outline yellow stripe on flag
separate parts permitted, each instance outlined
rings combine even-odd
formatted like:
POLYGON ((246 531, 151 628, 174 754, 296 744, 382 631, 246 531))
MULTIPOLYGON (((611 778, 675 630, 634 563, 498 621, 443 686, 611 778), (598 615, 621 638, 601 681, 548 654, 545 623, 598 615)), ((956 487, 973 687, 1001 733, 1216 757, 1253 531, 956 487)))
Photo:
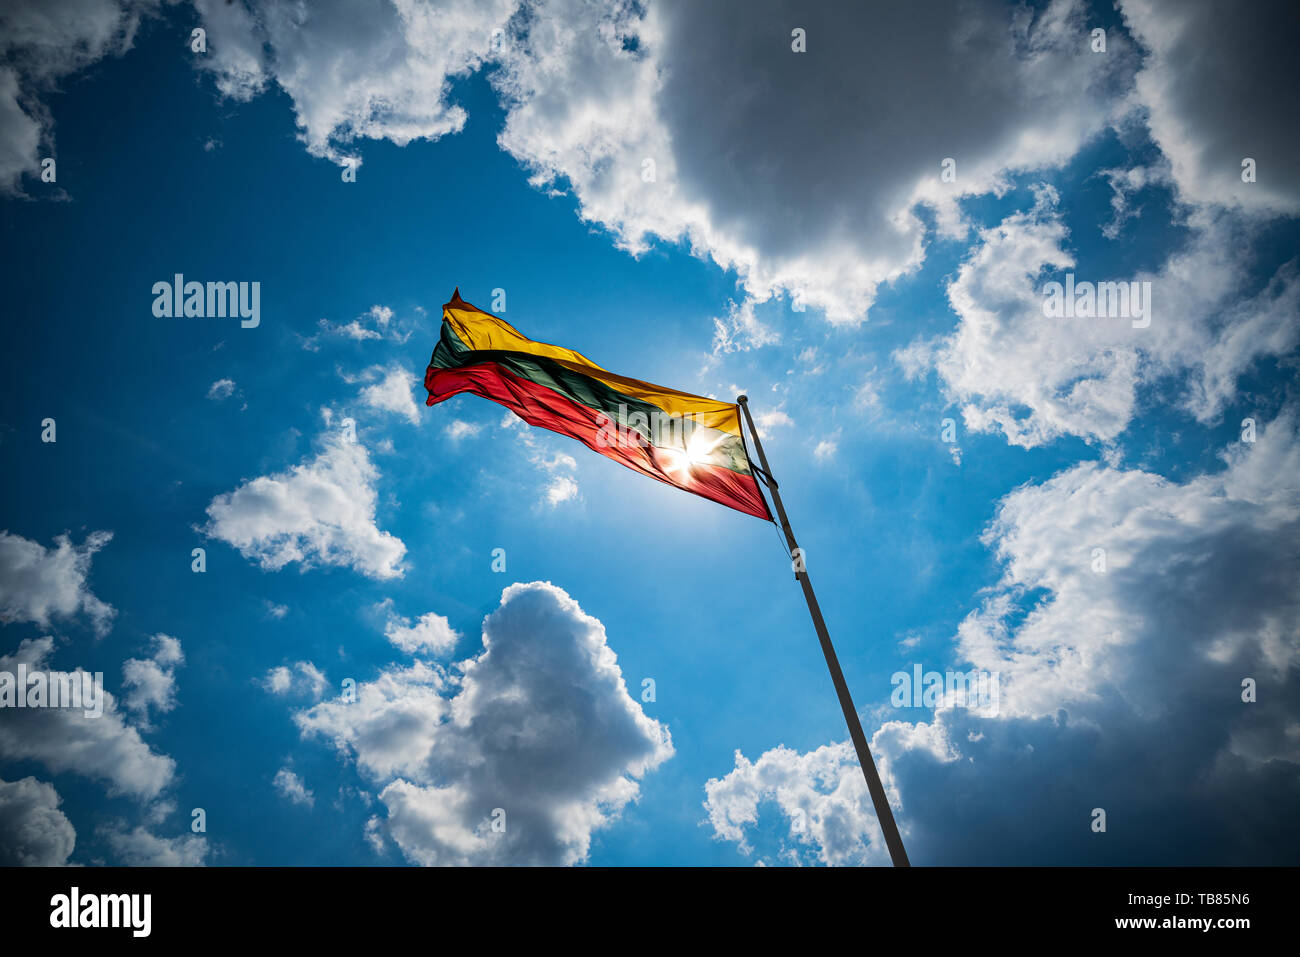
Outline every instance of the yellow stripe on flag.
POLYGON ((444 305, 443 317, 463 343, 472 350, 512 352, 547 358, 575 371, 602 382, 618 392, 652 404, 671 415, 689 417, 697 424, 740 436, 739 408, 734 404, 678 391, 609 372, 576 351, 528 339, 503 319, 481 311, 460 299, 444 305))

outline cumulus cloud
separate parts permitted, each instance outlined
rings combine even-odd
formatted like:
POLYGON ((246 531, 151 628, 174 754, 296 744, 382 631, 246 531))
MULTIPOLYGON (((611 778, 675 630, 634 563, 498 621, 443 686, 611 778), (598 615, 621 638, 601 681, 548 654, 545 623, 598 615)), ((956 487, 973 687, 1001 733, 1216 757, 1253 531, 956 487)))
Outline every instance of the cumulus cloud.
POLYGON ((538 188, 572 190, 584 219, 605 226, 620 246, 638 254, 656 239, 678 242, 740 274, 747 297, 718 323, 721 352, 776 340, 754 317, 753 305, 778 294, 821 308, 834 320, 859 320, 874 301, 878 285, 916 269, 925 257, 920 205, 934 209, 944 232, 962 232, 957 199, 1002 188, 1009 172, 1060 165, 1109 122, 1136 69, 1134 51, 1118 31, 1103 58, 1087 49, 1087 7, 1077 0, 1055 0, 1039 11, 991 0, 949 4, 921 15, 905 6, 814 8, 784 0, 709 4, 543 0, 523 6, 514 0, 442 3, 436 10, 410 2, 302 5, 276 0, 229 4, 200 0, 197 5, 210 36, 210 54, 199 62, 226 96, 245 100, 275 84, 289 94, 307 150, 342 163, 359 163, 358 140, 383 138, 400 145, 459 131, 467 114, 448 98, 450 80, 493 64, 492 78, 507 111, 499 145, 526 166, 538 188), (807 30, 808 53, 791 51, 791 24, 807 30), (959 163, 955 182, 941 182, 941 161, 951 156, 959 163), (899 85, 917 62, 927 64, 925 77, 899 85), (719 104, 721 90, 745 91, 719 104))
POLYGON ((0 534, 0 623, 31 622, 47 628, 53 618, 71 618, 82 613, 88 618, 97 634, 106 634, 116 611, 89 591, 87 583, 93 556, 113 538, 110 531, 91 532, 81 545, 74 545, 67 534, 56 536, 53 547, 47 548, 33 541, 3 530, 0 534))
POLYGON ((426 661, 385 669, 372 681, 360 685, 356 702, 326 701, 295 716, 304 735, 319 736, 351 756, 380 790, 387 817, 370 829, 374 838, 380 828, 412 862, 423 864, 574 864, 586 859, 592 835, 638 795, 638 780, 673 754, 668 730, 646 714, 629 693, 602 626, 560 589, 544 582, 506 587, 500 607, 483 622, 483 652, 455 666, 456 676, 426 661), (503 822, 505 830, 493 830, 494 819, 503 822))
POLYGON ((409 654, 417 655, 424 654, 439 656, 452 650, 461 636, 452 629, 447 617, 431 612, 423 615, 412 625, 410 620, 394 614, 390 615, 384 634, 394 646, 409 654))
MULTIPOLYGON (((1045 715, 1062 705, 1079 707, 1106 693, 1120 696, 1134 710, 1143 710, 1152 667, 1173 687, 1191 689, 1211 678, 1240 684, 1224 666, 1281 679, 1300 662, 1300 599, 1286 583, 1300 568, 1292 543, 1300 522, 1300 453, 1294 416, 1289 412, 1267 426, 1255 443, 1237 443, 1225 456, 1227 468, 1178 484, 1151 473, 1082 462, 1040 485, 1020 488, 1005 498, 984 538, 1006 565, 1001 587, 961 624, 958 645, 963 658, 986 670, 1003 672, 1001 708, 1014 714, 1045 715), (1005 627, 1030 589, 1048 588, 1052 598, 1035 602, 1013 632, 1005 627), (1105 572, 1094 571, 1097 548, 1104 549, 1105 572)), ((1277 712, 1261 706, 1240 716, 1246 722, 1277 712)), ((1273 756, 1300 759, 1300 752, 1284 750, 1273 756)))
MULTIPOLYGON (((719 322, 717 348, 725 351, 776 339, 754 316, 754 305, 777 295, 824 309, 832 320, 859 320, 872 305, 879 285, 912 273, 925 259, 925 228, 918 210, 929 208, 941 235, 965 234, 959 199, 1003 190, 1013 174, 1061 166, 1109 124, 1136 114, 1145 119, 1185 200, 1269 212, 1297 212, 1299 178, 1289 160, 1293 125, 1275 121, 1270 90, 1291 88, 1296 68, 1278 19, 1296 16, 1283 2, 1244 18, 1212 1, 1128 0, 1120 5, 1127 30, 1111 30, 1104 56, 1090 50, 1091 9, 1081 0, 1056 0, 1036 8, 993 0, 954 0, 919 11, 905 6, 807 7, 790 0, 749 0, 697 5, 674 0, 637 4, 599 0, 539 0, 526 6, 515 0, 456 0, 432 8, 406 0, 302 5, 288 0, 196 1, 210 51, 196 62, 225 96, 242 101, 277 86, 290 97, 302 139, 310 153, 353 165, 360 162, 359 141, 433 139, 463 129, 466 111, 448 98, 452 81, 488 66, 506 112, 498 144, 528 168, 536 187, 573 192, 584 219, 604 226, 620 246, 638 254, 657 239, 680 243, 739 274, 747 297, 719 322), (1242 184, 1240 162, 1249 151, 1262 166, 1257 183, 1242 184), (791 23, 806 31, 807 53, 791 51, 791 23), (940 177, 944 159, 955 161, 955 180, 940 177)), ((10 116, 12 167, 32 169, 43 120, 32 119, 29 91, 129 45, 141 15, 154 4, 66 0, 71 16, 45 16, 30 2, 6 12, 0 116, 10 116)), ((367 317, 321 330, 357 339, 385 338, 392 310, 376 306, 367 317)))
POLYGON ((1106 443, 1119 437, 1136 414, 1140 388, 1172 376, 1182 376, 1182 406, 1204 424, 1215 421, 1236 394, 1238 377, 1262 357, 1288 354, 1300 340, 1300 277, 1293 263, 1285 266, 1261 289, 1251 294, 1254 226, 1234 215, 1193 212, 1189 240, 1154 273, 1139 272, 1132 276, 1091 275, 1069 249, 1056 191, 1043 185, 1032 208, 1009 215, 1001 223, 980 232, 979 241, 947 288, 948 298, 959 319, 955 332, 935 340, 917 340, 894 355, 909 377, 936 370, 949 400, 960 404, 967 427, 977 431, 1002 431, 1011 444, 1032 448, 1068 434, 1106 443), (1148 317, 1049 317, 1044 314, 1045 284, 1065 271, 1078 273, 1077 281, 1149 283, 1148 317))
POLYGON ((420 421, 419 414, 420 406, 415 402, 412 390, 413 376, 404 368, 396 367, 387 371, 379 382, 363 388, 359 395, 360 401, 365 405, 372 408, 393 413, 405 419, 412 425, 419 425, 420 421))
POLYGON ((150 708, 163 713, 172 711, 176 707, 175 669, 184 664, 184 657, 179 640, 164 634, 156 634, 152 640, 153 655, 147 659, 127 659, 123 665, 124 703, 127 709, 136 713, 147 728, 150 708))
POLYGON ((328 688, 328 682, 323 672, 309 661, 298 661, 289 666, 283 665, 270 668, 260 683, 264 690, 277 695, 309 696, 312 700, 319 700, 328 688))
MULTIPOLYGON (((1025 485, 1004 497, 984 538, 1004 567, 1003 578, 959 626, 956 656, 971 667, 1000 675, 998 714, 941 707, 929 721, 886 720, 871 743, 912 844, 912 860, 930 863, 1234 863, 1284 861, 1300 837, 1290 810, 1300 798, 1296 681, 1300 667, 1300 602, 1293 585, 1300 572, 1300 439, 1294 410, 1271 422, 1254 443, 1239 442, 1224 455, 1224 468, 1177 482, 1140 470, 1083 462, 1038 485, 1025 485), (1090 831, 1095 807, 1106 809, 1114 838, 1090 831), (1257 683, 1256 701, 1242 699, 1246 677, 1257 683)), ((847 742, 837 754, 797 755, 778 749, 751 763, 739 757, 732 773, 708 785, 710 819, 717 835, 748 848, 758 803, 769 801, 790 820, 811 789, 827 792, 825 765, 851 765, 847 742)), ((874 836, 860 818, 846 813, 823 832, 811 831, 786 843, 836 863, 834 850, 874 836)))
POLYGON ((314 794, 306 788, 301 779, 296 773, 287 768, 280 768, 273 779, 273 785, 278 792, 292 803, 310 807, 314 807, 314 794))
POLYGON ((59 808, 61 800, 53 786, 29 776, 14 782, 0 781, 0 866, 61 866, 66 864, 75 846, 76 833, 71 823, 59 808))
POLYGON ((416 379, 414 375, 399 364, 394 364, 386 368, 374 367, 362 373, 361 380, 373 380, 371 384, 362 387, 357 398, 364 406, 400 416, 413 425, 420 425, 420 407, 415 401, 412 389, 416 379))
POLYGON ((1117 4, 1128 27, 1148 53, 1136 80, 1136 96, 1146 112, 1151 135, 1169 161, 1172 178, 1185 202, 1207 205, 1234 206, 1259 215, 1300 214, 1300 170, 1294 160, 1300 147, 1296 124, 1278 116, 1278 91, 1300 87, 1300 67, 1294 54, 1293 40, 1300 25, 1300 16, 1294 4, 1282 0, 1252 4, 1248 14, 1230 4, 1204 0, 1122 0, 1117 4), (1242 163, 1247 157, 1256 161, 1255 182, 1242 182, 1242 163))
POLYGON ((236 548, 247 558, 272 571, 298 561, 304 570, 319 565, 345 566, 377 580, 402 577, 401 561, 407 548, 398 538, 376 527, 378 469, 371 462, 366 448, 357 441, 353 419, 343 419, 338 426, 325 434, 320 452, 313 458, 286 471, 248 481, 234 491, 216 496, 208 507, 205 533, 236 548))
POLYGON ((826 865, 865 865, 890 863, 852 743, 846 741, 802 753, 781 746, 765 753, 755 762, 750 762, 737 750, 734 769, 721 779, 711 779, 705 784, 707 818, 716 838, 735 842, 743 854, 754 855, 750 841, 762 804, 771 803, 784 816, 785 826, 779 841, 778 859, 795 864, 814 859, 826 865))
POLYGON ((212 0, 195 0, 202 20, 211 35, 209 56, 198 61, 200 68, 211 72, 221 93, 235 99, 247 99, 275 83, 292 99, 301 139, 312 154, 345 163, 352 143, 359 139, 387 139, 402 146, 415 139, 434 139, 463 128, 467 113, 448 98, 450 79, 478 69, 493 42, 492 29, 503 27, 516 8, 516 0, 451 0, 433 7, 412 0, 314 3, 309 6, 283 0, 250 0, 247 6, 212 0))
MULTIPOLYGON (((0 727, 0 754, 10 760, 37 760, 53 773, 71 772, 107 782, 109 796, 126 795, 145 801, 154 799, 173 781, 176 765, 172 758, 154 752, 136 729, 127 723, 115 697, 105 689, 103 714, 93 718, 85 710, 68 708, 10 709, 0 727)), ((24 640, 14 654, 0 657, 0 670, 14 673, 21 662, 31 671, 51 671, 52 637, 24 640)))
POLYGON ((121 55, 130 49, 143 17, 159 8, 156 0, 15 0, 0 6, 0 191, 20 194, 22 175, 39 173, 40 159, 53 153, 53 121, 46 100, 56 90, 60 81, 110 55, 121 55))
MULTIPOLYGON (((1038 11, 997 2, 956 4, 922 13, 906 6, 813 7, 777 0, 755 3, 607 5, 576 0, 549 0, 526 23, 526 36, 506 49, 495 81, 509 107, 499 143, 533 170, 537 185, 568 184, 587 219, 607 226, 621 246, 639 253, 653 237, 686 242, 699 254, 736 269, 750 298, 760 302, 781 291, 798 303, 821 307, 833 321, 860 319, 874 300, 878 285, 914 270, 925 257, 918 203, 936 209, 945 230, 961 232, 955 199, 1000 188, 1006 172, 1059 165, 1108 122, 1113 98, 1124 89, 1131 51, 1115 36, 1106 59, 1089 53, 1083 4, 1057 1, 1038 11), (807 31, 808 53, 792 53, 790 31, 795 24, 807 31), (940 163, 949 156, 959 163, 956 182, 941 183, 940 163), (928 64, 918 79, 915 63, 928 64)), ((731 341, 731 322, 720 327, 724 349, 731 341)))
POLYGON ((121 865, 128 866, 153 867, 204 866, 209 848, 207 837, 192 834, 171 838, 159 836, 141 824, 129 829, 119 822, 101 829, 100 833, 121 865))

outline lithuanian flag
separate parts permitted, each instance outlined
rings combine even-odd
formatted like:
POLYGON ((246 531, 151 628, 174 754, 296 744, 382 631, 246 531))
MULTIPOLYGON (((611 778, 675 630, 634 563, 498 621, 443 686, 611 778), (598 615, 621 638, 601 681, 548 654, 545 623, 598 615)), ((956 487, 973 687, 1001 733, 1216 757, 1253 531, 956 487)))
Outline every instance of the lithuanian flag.
POLYGON ((528 423, 569 436, 617 462, 667 484, 767 520, 772 518, 755 478, 741 430, 738 405, 681 392, 609 372, 575 351, 528 339, 508 323, 460 299, 458 288, 444 308, 441 333, 426 373, 429 406, 466 391, 504 405, 528 423))

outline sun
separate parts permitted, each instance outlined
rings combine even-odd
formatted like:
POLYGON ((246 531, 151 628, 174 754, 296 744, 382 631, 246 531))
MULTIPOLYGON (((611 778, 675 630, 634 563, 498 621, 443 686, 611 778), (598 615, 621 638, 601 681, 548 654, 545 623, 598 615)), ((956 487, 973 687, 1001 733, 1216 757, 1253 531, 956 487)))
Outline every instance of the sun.
POLYGON ((696 429, 687 441, 684 448, 669 448, 661 449, 667 471, 691 473, 695 466, 713 464, 713 453, 727 436, 721 435, 715 438, 709 436, 704 429, 696 429))

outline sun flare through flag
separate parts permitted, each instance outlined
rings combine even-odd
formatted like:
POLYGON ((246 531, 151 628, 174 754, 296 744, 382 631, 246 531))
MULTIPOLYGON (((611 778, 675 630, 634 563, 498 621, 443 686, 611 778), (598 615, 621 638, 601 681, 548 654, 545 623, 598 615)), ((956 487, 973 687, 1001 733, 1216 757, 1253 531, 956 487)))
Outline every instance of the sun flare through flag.
POLYGON ((505 406, 528 423, 574 438, 601 454, 657 480, 765 520, 772 517, 759 488, 741 430, 738 405, 674 390, 609 372, 573 350, 530 340, 508 323, 460 299, 458 288, 443 309, 441 332, 425 375, 429 406, 463 392, 475 394, 505 406))

